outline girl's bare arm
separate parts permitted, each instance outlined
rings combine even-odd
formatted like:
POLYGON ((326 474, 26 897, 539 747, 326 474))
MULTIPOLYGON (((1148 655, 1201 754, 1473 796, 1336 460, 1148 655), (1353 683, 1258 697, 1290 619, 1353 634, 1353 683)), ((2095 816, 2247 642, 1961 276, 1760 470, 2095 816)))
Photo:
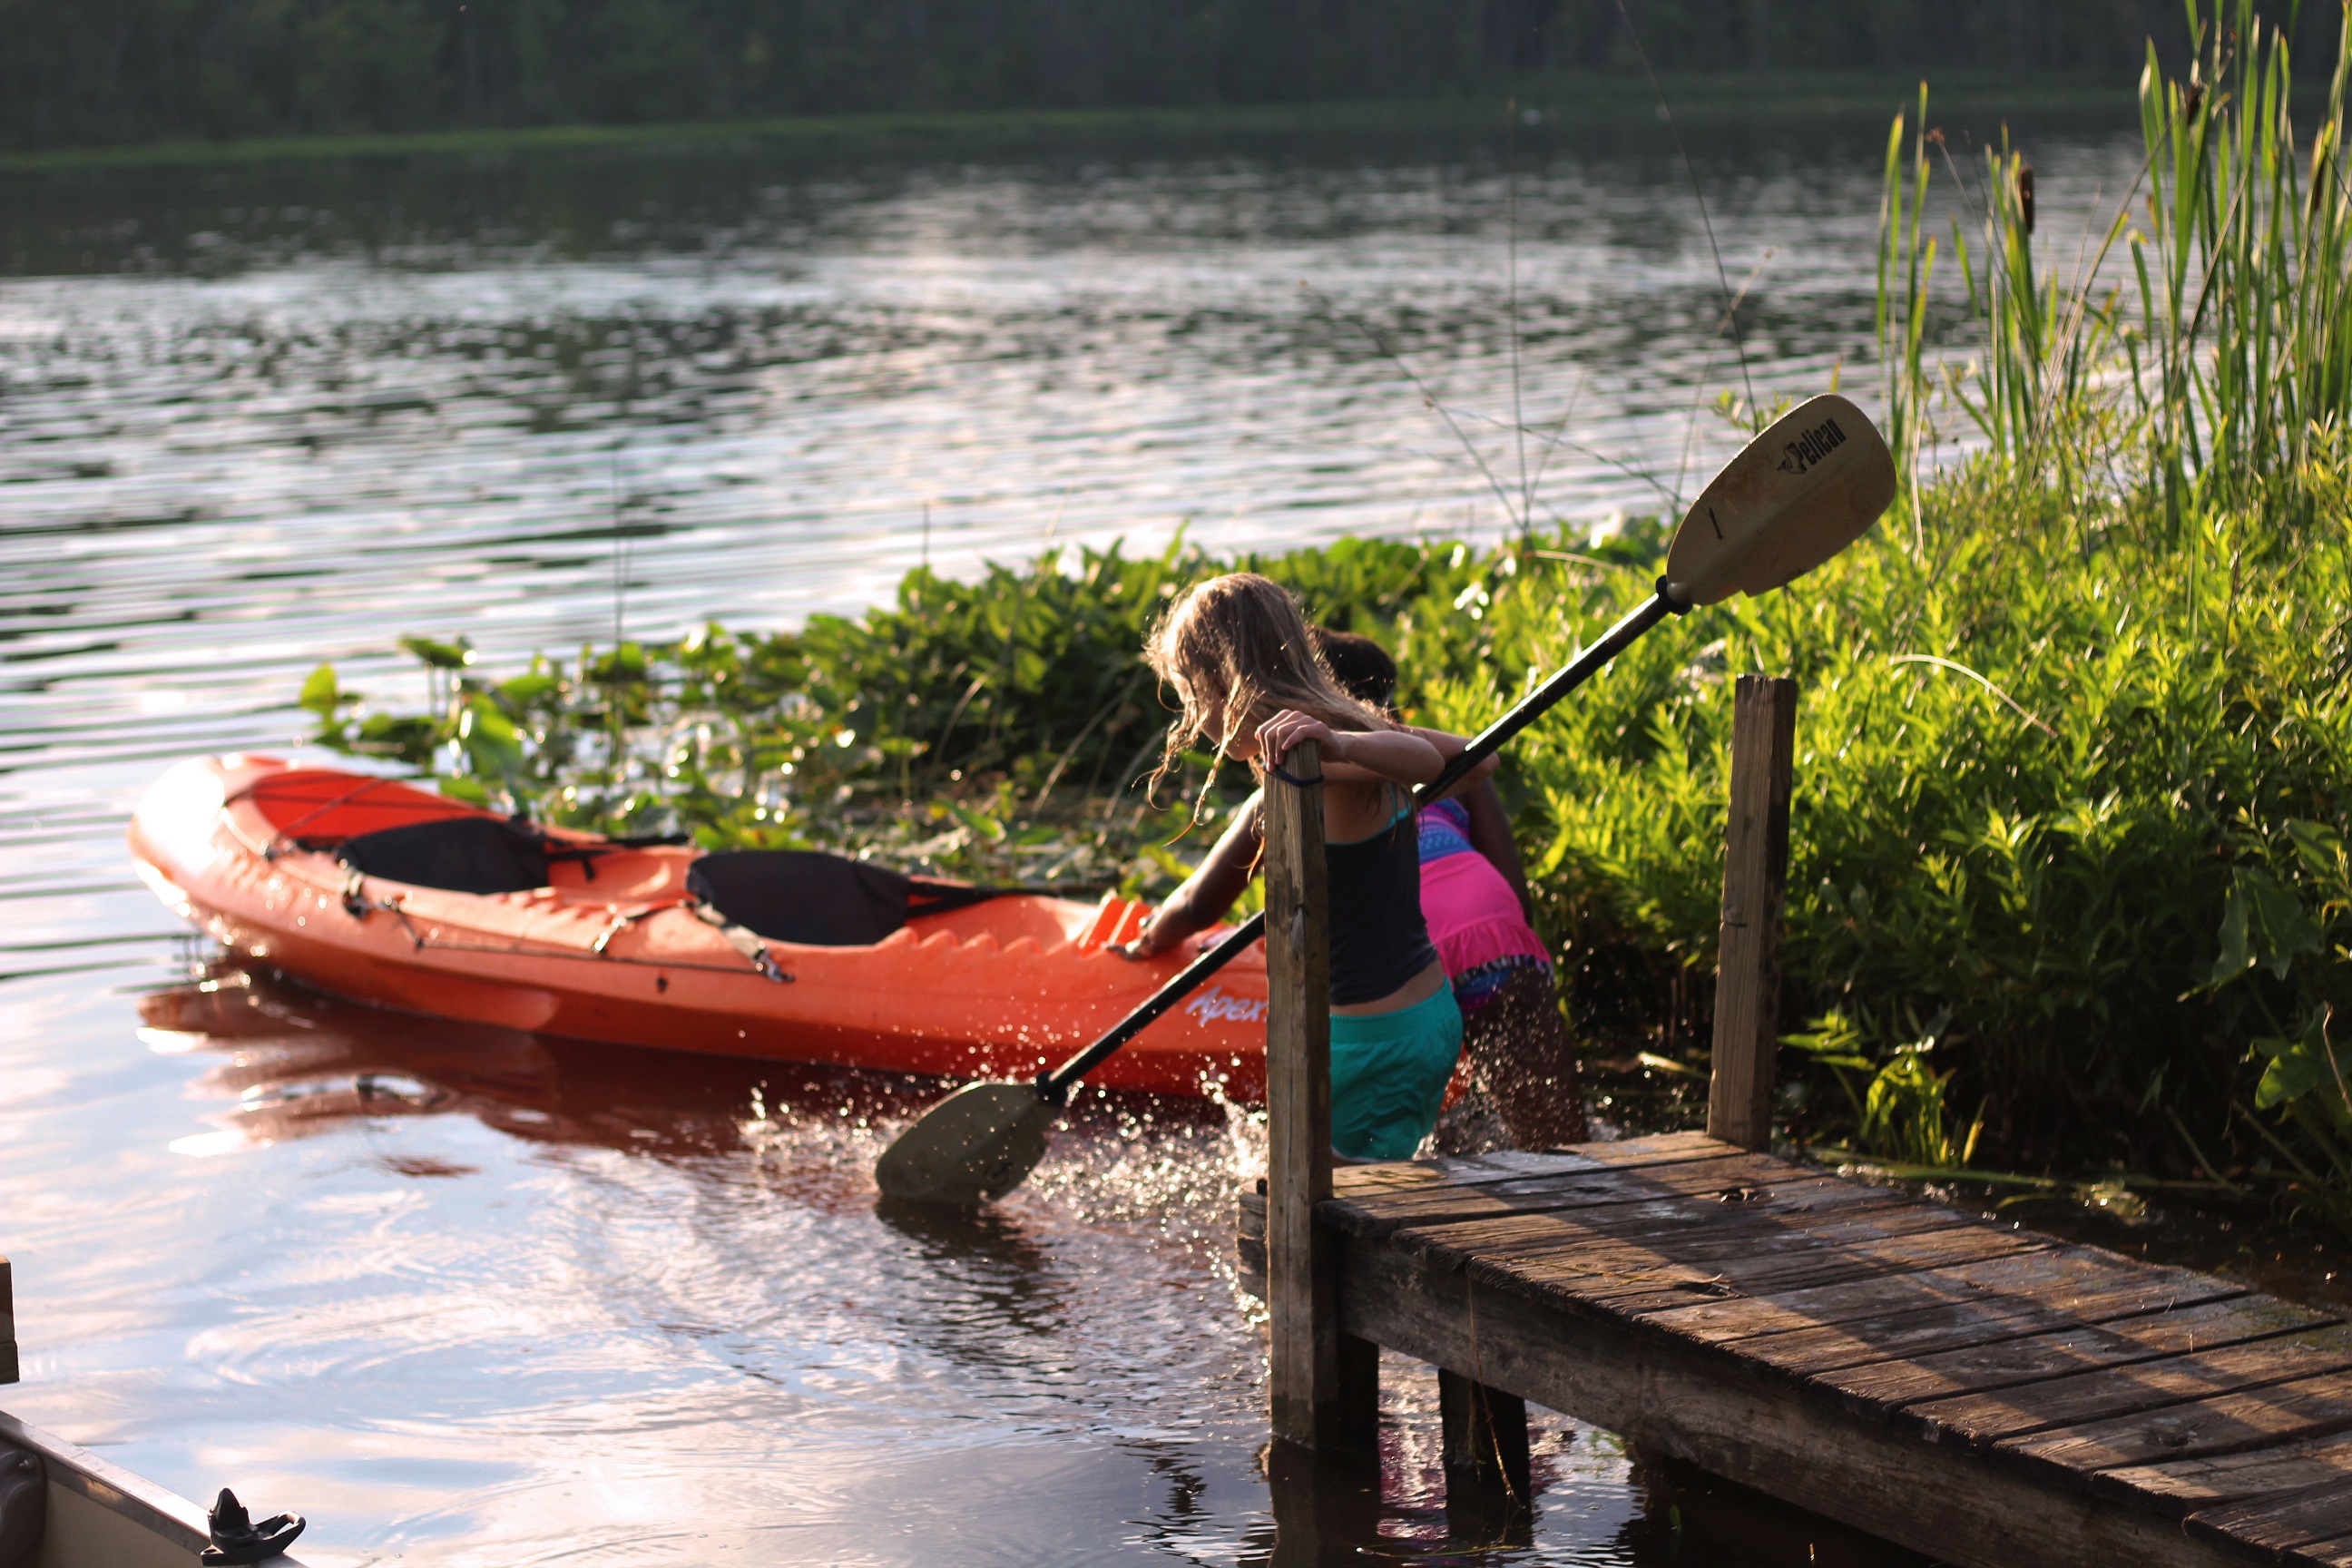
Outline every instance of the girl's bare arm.
MULTIPOLYGON (((1491 753, 1473 767, 1467 774, 1446 792, 1448 797, 1466 795, 1491 777, 1499 766, 1499 755, 1491 753)), ((1449 762, 1468 745, 1468 739, 1450 732, 1413 726, 1411 732, 1420 736, 1435 747, 1444 760, 1449 762)))
POLYGON ((1131 942, 1112 948, 1123 956, 1139 960, 1155 956, 1217 923, 1247 888, 1253 877, 1262 844, 1262 795, 1254 795, 1236 811, 1233 822, 1211 851, 1131 942))
POLYGON ((1532 922, 1533 911, 1530 892, 1507 816, 1492 781, 1486 778, 1462 795, 1469 817, 1469 837, 1473 847, 1496 867, 1516 891, 1523 914, 1532 922))
POLYGON ((1339 782, 1418 784, 1433 781, 1444 770, 1444 759, 1435 745, 1417 731, 1336 731, 1308 714, 1285 710, 1259 728, 1257 738, 1262 755, 1277 766, 1291 747, 1309 740, 1318 742, 1325 777, 1339 782))

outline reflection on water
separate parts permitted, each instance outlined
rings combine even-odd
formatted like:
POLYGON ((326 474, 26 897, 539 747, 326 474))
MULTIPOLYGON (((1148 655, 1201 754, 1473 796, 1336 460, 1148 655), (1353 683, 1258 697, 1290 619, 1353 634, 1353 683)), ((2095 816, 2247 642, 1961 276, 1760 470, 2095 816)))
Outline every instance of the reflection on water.
POLYGON ((1931 1568, 1930 1560, 1890 1547, 1883 1541, 1781 1505, 1769 1498, 1675 1460, 1644 1455, 1635 1461, 1631 1478, 1647 1501, 1643 1518, 1622 1534, 1620 1543, 1642 1559, 1707 1564, 1712 1568, 1770 1568, 1801 1563, 1824 1568, 1931 1568))
POLYGON ((905 1097, 851 1073, 561 1041, 494 1026, 413 1016, 357 1005, 229 969, 140 997, 141 1039, 157 1052, 205 1051, 206 1064, 191 1086, 200 1096, 232 1100, 201 1152, 215 1153, 331 1131, 352 1119, 459 1113, 517 1139, 557 1145, 593 1145, 674 1157, 744 1150, 753 1106, 767 1100, 820 1120, 843 1115, 857 1124, 902 1110, 905 1097))
MULTIPOLYGON (((176 756, 295 742, 299 679, 332 658, 350 687, 415 698, 395 635, 467 633, 496 661, 613 633, 677 633, 708 616, 766 625, 877 602, 923 556, 950 571, 1066 542, 1278 546, 1349 532, 1495 537, 1506 516, 1368 326, 1444 397, 1517 492, 1506 434, 1513 319, 1523 336, 1528 411, 1561 436, 1530 443, 1538 512, 1591 521, 1686 495, 1733 438, 1703 408, 1737 374, 1720 336, 1715 263, 1664 148, 1613 127, 1521 143, 1516 277, 1502 265, 1513 195, 1496 146, 1408 137, 792 161, 756 150, 0 176, 0 1241, 16 1263, 27 1380, 6 1405, 196 1497, 220 1484, 314 1520, 304 1554, 318 1563, 1294 1561, 1785 1562, 1742 1523, 1738 1557, 1605 1435, 1546 1418, 1531 1519, 1447 1514, 1427 1369, 1387 1367, 1388 1482, 1378 1499, 1265 1474, 1261 1342, 1227 1266, 1233 1190, 1256 1129, 1216 1108, 1090 1100, 1020 1196, 982 1221, 877 1210, 869 1164, 925 1090, 854 1075, 598 1047, 359 1009, 234 972, 190 973, 184 938, 129 869, 121 835, 135 793, 176 756)), ((1864 384, 1882 116, 1695 137, 1728 271, 1755 280, 1741 321, 1759 396, 1864 384)), ((2091 130, 2032 140, 2051 253, 2137 166, 2127 141, 2091 130)))
POLYGON ((46 1263, 21 1279, 30 1379, 10 1405, 193 1487, 229 1479, 314 1514, 318 1562, 823 1561, 1568 1562, 1908 1563, 1809 1517, 1696 1477, 1667 1481, 1603 1434, 1537 1413, 1532 1508, 1446 1495, 1431 1370, 1390 1356, 1383 1366, 1383 1483, 1322 1472, 1265 1444, 1262 1339, 1227 1262, 1240 1138, 1218 1108, 1103 1096, 1084 1106, 1028 1190, 980 1215, 877 1201, 866 1171, 929 1086, 852 1073, 594 1045, 384 1012, 226 966, 136 998, 139 1031, 163 1091, 105 1152, 130 1202, 106 1224, 141 1260, 59 1268, 73 1216, 13 1204, 9 1225, 46 1263), (167 1238, 185 1226, 238 1237, 229 1255, 191 1260, 167 1238), (1717 1530, 1702 1501, 1727 1494, 1742 1508, 1717 1530))

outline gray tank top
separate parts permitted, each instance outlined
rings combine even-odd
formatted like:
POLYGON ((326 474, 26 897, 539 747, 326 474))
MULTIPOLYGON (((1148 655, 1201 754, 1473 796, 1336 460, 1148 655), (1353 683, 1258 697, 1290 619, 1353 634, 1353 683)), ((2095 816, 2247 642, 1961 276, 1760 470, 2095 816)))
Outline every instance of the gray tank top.
POLYGON ((1422 911, 1418 828, 1411 804, 1403 804, 1385 828, 1365 839, 1326 843, 1329 952, 1329 1000, 1334 1006, 1363 1004, 1389 995, 1438 959, 1422 911))

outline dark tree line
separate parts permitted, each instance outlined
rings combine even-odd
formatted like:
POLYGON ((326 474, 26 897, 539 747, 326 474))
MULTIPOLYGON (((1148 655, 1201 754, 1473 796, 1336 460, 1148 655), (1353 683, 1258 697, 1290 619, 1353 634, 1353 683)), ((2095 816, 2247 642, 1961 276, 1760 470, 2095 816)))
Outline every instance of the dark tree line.
MULTIPOLYGON (((933 110, 1186 105, 1407 98, 1473 92, 1549 72, 1639 68, 1616 0, 0 0, 0 144, 20 148, 290 133, 933 110)), ((1626 0, 1654 64, 1664 71, 1958 68, 2113 72, 2132 67, 2150 35, 2176 52, 2185 33, 2179 0, 1626 0)))

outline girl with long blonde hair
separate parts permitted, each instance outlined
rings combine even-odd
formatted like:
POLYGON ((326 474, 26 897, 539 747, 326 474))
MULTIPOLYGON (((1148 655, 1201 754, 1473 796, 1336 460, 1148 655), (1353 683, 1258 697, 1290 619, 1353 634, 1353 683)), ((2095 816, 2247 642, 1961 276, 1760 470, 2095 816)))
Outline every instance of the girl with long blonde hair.
MULTIPOLYGON (((1291 747, 1317 742, 1322 763, 1328 897, 1333 1147, 1349 1159, 1409 1159, 1433 1127, 1462 1044, 1463 1020, 1421 910, 1419 849, 1411 788, 1435 779, 1463 740, 1442 732, 1407 729, 1345 691, 1333 677, 1289 592, 1255 574, 1233 574, 1198 584, 1174 602, 1147 641, 1145 660, 1178 697, 1179 708, 1155 784, 1196 741, 1287 786, 1280 765, 1291 747)), ((1124 952, 1136 958, 1154 957, 1216 921, 1225 910, 1206 909, 1204 867, 1167 901, 1124 952)), ((1491 771, 1491 761, 1462 782, 1465 788, 1491 771)))

